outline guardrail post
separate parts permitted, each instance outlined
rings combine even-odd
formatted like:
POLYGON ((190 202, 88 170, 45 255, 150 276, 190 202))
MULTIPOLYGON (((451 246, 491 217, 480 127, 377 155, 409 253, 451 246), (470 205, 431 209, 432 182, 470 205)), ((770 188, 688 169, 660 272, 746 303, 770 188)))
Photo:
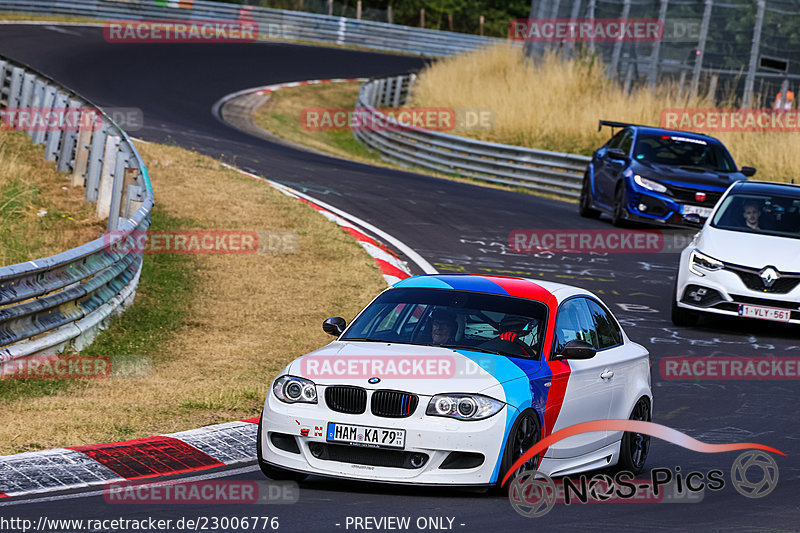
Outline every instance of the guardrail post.
MULTIPOLYGON (((40 109, 41 111, 44 97, 45 85, 44 81, 37 78, 34 85, 33 94, 31 101, 31 107, 40 109)), ((41 125, 37 126, 31 125, 30 129, 26 133, 33 139, 38 129, 41 129, 41 125)))
POLYGON ((86 176, 89 160, 92 135, 96 125, 97 117, 97 111, 90 109, 86 109, 81 113, 80 122, 80 128, 76 142, 75 153, 75 161, 73 169, 72 182, 72 186, 84 186, 86 182, 86 176))
POLYGON ((24 70, 16 66, 12 71, 11 81, 7 100, 9 108, 19 108, 20 95, 24 70))
POLYGON ((107 135, 105 142, 105 146, 100 177, 97 194, 96 213, 98 218, 105 218, 109 216, 114 183, 114 173, 116 169, 117 156, 121 139, 115 135, 107 135))
MULTIPOLYGON (((25 108, 28 113, 28 118, 32 123, 33 116, 32 112, 33 92, 36 75, 29 73, 25 73, 23 77, 20 101, 20 107, 25 108)), ((31 135, 31 131, 26 129, 26 134, 31 135)))
MULTIPOLYGON (((138 187, 140 171, 139 167, 132 167, 130 166, 124 169, 123 186, 120 217, 130 218, 132 215, 130 208, 132 200, 135 200, 140 197, 139 187, 138 187)), ((130 164, 130 158, 127 163, 130 164)))
POLYGON ((404 76, 396 76, 394 83, 395 87, 394 93, 392 101, 392 107, 396 108, 399 107, 401 98, 401 92, 403 88, 403 82, 404 76))
POLYGON ((109 209, 107 231, 113 231, 117 229, 119 225, 120 212, 122 203, 122 197, 125 185, 126 170, 130 159, 130 154, 124 144, 119 146, 119 150, 116 155, 116 159, 114 169, 113 184, 109 209))
MULTIPOLYGON (((45 108, 52 108, 56 97, 56 89, 55 87, 45 83, 43 95, 40 107, 45 108)), ((45 143, 47 136, 47 128, 42 125, 33 132, 32 140, 34 144, 39 145, 45 143)))
POLYGON ((2 94, 6 77, 7 63, 7 61, 1 60, 0 61, 0 98, 2 98, 2 94))
POLYGON ((67 123, 72 119, 76 118, 80 119, 79 110, 81 106, 80 102, 76 100, 70 100, 67 108, 69 113, 60 112, 66 115, 66 119, 61 122, 65 124, 65 128, 62 134, 62 138, 61 147, 58 156, 57 170, 61 172, 67 172, 73 165, 73 156, 76 145, 77 130, 74 124, 67 123))
POLYGON ((97 202, 100 179, 105 153, 105 149, 107 134, 107 127, 104 122, 101 129, 94 131, 92 137, 89 153, 86 175, 86 187, 85 198, 87 202, 97 202))
MULTIPOLYGON (((59 120, 58 124, 54 127, 48 126, 47 129, 46 138, 45 159, 49 161, 55 161, 57 156, 59 145, 62 135, 63 120, 59 120)), ((67 94, 57 91, 53 108, 63 110, 66 105, 67 99, 67 94)))

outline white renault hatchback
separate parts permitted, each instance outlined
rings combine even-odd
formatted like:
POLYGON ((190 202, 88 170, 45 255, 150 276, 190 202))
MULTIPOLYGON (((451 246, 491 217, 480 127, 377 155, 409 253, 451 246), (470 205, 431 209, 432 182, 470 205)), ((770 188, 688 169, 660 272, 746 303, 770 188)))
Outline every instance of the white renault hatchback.
POLYGON ((689 246, 682 251, 672 302, 672 320, 675 325, 692 326, 705 313, 800 324, 800 186, 780 183, 741 181, 732 185, 720 199, 708 220, 689 246))

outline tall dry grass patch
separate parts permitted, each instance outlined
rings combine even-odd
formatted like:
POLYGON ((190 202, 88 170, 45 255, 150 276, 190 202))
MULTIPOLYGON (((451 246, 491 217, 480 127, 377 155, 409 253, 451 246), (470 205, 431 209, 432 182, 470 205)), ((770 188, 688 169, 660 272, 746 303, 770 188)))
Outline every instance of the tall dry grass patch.
POLYGON ((57 172, 54 163, 45 161, 43 147, 32 145, 25 133, 0 130, 0 265, 15 264, 56 254, 98 238, 106 228, 106 222, 95 217, 94 207, 84 201, 84 188, 71 186, 70 175, 57 172))
MULTIPOLYGON (((662 109, 704 108, 711 107, 704 97, 679 98, 676 86, 668 83, 658 86, 653 93, 644 87, 634 88, 629 95, 620 86, 606 77, 604 64, 587 58, 566 61, 553 53, 535 62, 526 58, 520 47, 503 43, 467 54, 441 59, 422 71, 414 88, 410 105, 427 107, 490 108, 494 111, 495 126, 487 131, 473 130, 455 130, 456 134, 488 141, 566 152, 589 154, 609 138, 609 130, 597 131, 598 120, 603 119, 658 126, 662 109)), ((795 176, 800 165, 800 133, 721 133, 716 136, 728 146, 738 164, 757 166, 760 179, 787 181, 795 176)))

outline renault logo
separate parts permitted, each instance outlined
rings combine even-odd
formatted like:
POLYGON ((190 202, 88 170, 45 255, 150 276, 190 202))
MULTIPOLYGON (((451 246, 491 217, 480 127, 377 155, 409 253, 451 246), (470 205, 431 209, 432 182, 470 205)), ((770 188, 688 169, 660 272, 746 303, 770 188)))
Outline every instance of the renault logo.
POLYGON ((781 275, 772 267, 767 267, 761 271, 760 276, 765 288, 767 289, 771 288, 774 283, 781 275))
POLYGON ((372 377, 368 379, 368 383, 372 384, 376 384, 380 382, 381 381, 380 378, 376 377, 372 377))

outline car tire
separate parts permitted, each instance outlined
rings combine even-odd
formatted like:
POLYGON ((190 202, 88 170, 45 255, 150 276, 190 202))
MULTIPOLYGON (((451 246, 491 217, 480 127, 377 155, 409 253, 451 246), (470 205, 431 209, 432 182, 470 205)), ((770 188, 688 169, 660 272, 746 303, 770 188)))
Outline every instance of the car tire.
POLYGON ((676 280, 673 289, 671 308, 671 320, 675 326, 684 327, 691 327, 696 326, 699 320, 699 314, 696 312, 682 308, 677 305, 678 296, 677 295, 677 273, 676 276, 676 280))
POLYGON ((617 187, 615 193, 615 199, 613 209, 611 215, 611 222, 616 227, 625 227, 627 224, 627 215, 625 197, 625 187, 624 183, 620 183, 617 187))
MULTIPOLYGON (((641 472, 646 461, 650 446, 650 436, 643 434, 631 432, 625 432, 621 440, 620 449, 620 454, 618 464, 618 470, 625 471, 637 475, 641 472)), ((641 397, 636 403, 630 416, 629 420, 645 421, 650 422, 652 419, 649 399, 646 397, 641 397)))
POLYGON ((539 465, 541 456, 537 456, 527 462, 513 474, 505 485, 501 486, 502 480, 518 458, 541 439, 541 426, 537 413, 532 409, 526 409, 517 418, 512 426, 505 447, 498 479, 492 492, 500 494, 507 494, 509 487, 515 478, 524 472, 536 470, 539 465))
POLYGON ((591 207, 592 203, 592 194, 590 188, 590 180, 588 172, 585 173, 579 201, 579 216, 586 218, 597 218, 601 215, 600 211, 591 207))
POLYGON ((259 421, 257 435, 257 458, 259 466, 263 474, 270 479, 282 481, 294 481, 299 483, 309 476, 307 474, 299 473, 275 467, 263 461, 262 456, 262 427, 263 411, 259 421))

